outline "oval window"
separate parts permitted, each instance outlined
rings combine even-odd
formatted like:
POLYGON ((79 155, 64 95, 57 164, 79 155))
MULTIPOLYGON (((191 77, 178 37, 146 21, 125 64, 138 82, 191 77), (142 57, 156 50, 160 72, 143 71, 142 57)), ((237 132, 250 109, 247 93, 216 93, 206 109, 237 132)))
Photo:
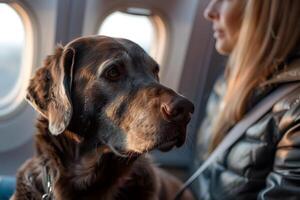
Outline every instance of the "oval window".
POLYGON ((120 37, 128 39, 133 41, 140 45, 146 52, 151 53, 152 44, 154 43, 155 30, 152 22, 149 16, 140 14, 139 15, 126 13, 124 12, 116 11, 106 17, 99 29, 97 34, 110 36, 115 37, 120 37))
POLYGON ((24 26, 20 17, 15 10, 8 5, 0 2, 0 25, 1 29, 0 34, 0 47, 1 45, 0 52, 0 100, 6 97, 14 88, 20 73, 21 64, 22 60, 22 54, 25 42, 25 33, 24 26))
POLYGON ((27 33, 27 29, 30 30, 30 21, 28 21, 27 15, 22 8, 18 5, 14 3, 10 5, 6 3, 0 3, 0 25, 1 29, 0 34, 0 117, 11 113, 23 100, 29 76, 30 75, 32 51, 31 45, 27 45, 27 37, 31 38, 31 33, 27 33), (18 13, 22 13, 22 16, 18 13), (26 21, 26 27, 24 26, 26 21))

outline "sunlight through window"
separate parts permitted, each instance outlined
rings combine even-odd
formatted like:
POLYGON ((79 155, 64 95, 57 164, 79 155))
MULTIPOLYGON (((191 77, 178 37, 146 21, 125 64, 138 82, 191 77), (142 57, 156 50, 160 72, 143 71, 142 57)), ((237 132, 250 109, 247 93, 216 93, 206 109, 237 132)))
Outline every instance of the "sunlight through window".
POLYGON ((115 37, 120 37, 128 39, 133 41, 140 45, 146 52, 150 53, 151 48, 154 41, 154 28, 152 23, 148 16, 129 14, 117 11, 113 13, 106 18, 103 23, 99 29, 98 34, 110 36, 115 37))
POLYGON ((7 96, 14 88, 20 75, 20 71, 21 67, 23 50, 25 43, 25 31, 24 26, 20 17, 14 9, 8 5, 4 3, 0 3, 0 25, 1 29, 0 34, 0 100, 7 96))

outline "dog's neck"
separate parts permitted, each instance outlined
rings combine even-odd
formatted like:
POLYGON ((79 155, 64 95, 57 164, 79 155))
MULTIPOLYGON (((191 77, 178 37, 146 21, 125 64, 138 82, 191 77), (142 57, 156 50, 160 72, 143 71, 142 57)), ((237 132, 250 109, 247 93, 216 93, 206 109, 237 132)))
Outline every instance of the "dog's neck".
POLYGON ((41 134, 36 135, 37 143, 37 156, 44 160, 51 170, 55 171, 56 176, 54 179, 56 183, 70 185, 78 190, 93 190, 93 186, 97 186, 98 191, 100 187, 104 188, 120 187, 127 181, 129 176, 131 167, 136 158, 121 158, 116 156, 112 153, 106 152, 105 148, 98 148, 90 151, 82 150, 82 145, 80 145, 80 140, 73 135, 71 139, 69 131, 58 136, 54 136, 49 133, 46 120, 39 120, 38 127, 40 129, 44 129, 43 131, 39 131, 41 134))

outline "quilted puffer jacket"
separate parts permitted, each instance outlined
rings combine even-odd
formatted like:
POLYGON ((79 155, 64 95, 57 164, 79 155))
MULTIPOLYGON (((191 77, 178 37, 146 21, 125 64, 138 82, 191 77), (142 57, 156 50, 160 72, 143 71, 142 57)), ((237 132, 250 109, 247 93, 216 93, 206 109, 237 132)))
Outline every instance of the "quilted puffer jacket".
MULTIPOLYGON (((275 104, 272 109, 247 129, 242 137, 214 163, 198 178, 198 185, 199 199, 204 200, 249 200, 253 199, 264 200, 293 200, 300 199, 300 87, 275 104)), ((225 85, 220 80, 215 87, 207 106, 208 112, 200 130, 198 140, 198 166, 205 159, 203 156, 211 139, 211 123, 218 110, 218 103, 223 93, 225 85)), ((249 107, 272 91, 280 85, 296 81, 300 81, 300 59, 294 59, 285 66, 283 70, 275 75, 268 81, 270 86, 268 89, 258 90, 253 102, 250 102, 249 107)))

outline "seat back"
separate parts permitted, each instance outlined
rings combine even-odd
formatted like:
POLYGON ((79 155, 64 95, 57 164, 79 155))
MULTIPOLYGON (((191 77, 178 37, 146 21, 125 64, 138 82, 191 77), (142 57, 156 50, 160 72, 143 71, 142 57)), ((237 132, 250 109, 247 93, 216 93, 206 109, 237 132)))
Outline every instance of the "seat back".
POLYGON ((11 197, 14 192, 16 184, 16 179, 14 177, 10 176, 0 176, 0 200, 7 200, 11 197))

